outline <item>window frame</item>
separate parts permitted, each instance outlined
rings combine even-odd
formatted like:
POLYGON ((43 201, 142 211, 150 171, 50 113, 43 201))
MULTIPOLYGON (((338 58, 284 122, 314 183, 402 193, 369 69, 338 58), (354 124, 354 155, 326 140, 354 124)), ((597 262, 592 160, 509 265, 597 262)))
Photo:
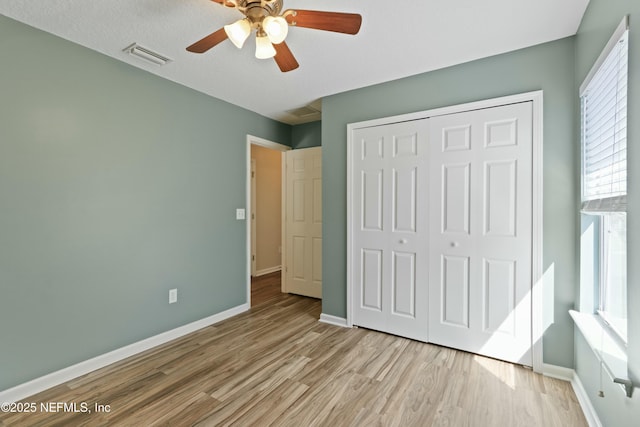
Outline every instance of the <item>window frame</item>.
MULTIPOLYGON (((596 61, 581 86, 579 91, 580 101, 580 112, 581 134, 580 138, 581 160, 581 213, 598 217, 597 226, 599 230, 599 236, 596 246, 593 261, 597 263, 599 273, 593 284, 593 290, 596 298, 593 307, 589 308, 590 313, 596 314, 600 322, 613 338, 626 348, 627 342, 626 336, 619 330, 603 308, 605 288, 607 280, 607 268, 606 264, 607 250, 606 246, 608 239, 605 235, 607 231, 605 224, 607 214, 626 213, 626 189, 623 195, 607 196, 599 198, 591 196, 587 198, 585 188, 587 179, 586 170, 586 152, 585 129, 586 125, 585 102, 584 98, 590 88, 591 83, 623 37, 626 37, 627 58, 628 60, 628 34, 629 28, 628 17, 625 16, 596 61)), ((628 291, 628 281, 624 285, 628 291)), ((625 302, 628 311, 628 298, 625 302)), ((628 67, 626 78, 628 85, 628 67)), ((627 107, 625 104, 625 117, 627 107)), ((626 176, 624 181, 628 182, 626 176)))
MULTIPOLYGON (((608 214, 599 215, 598 227, 600 232, 598 253, 599 271, 599 278, 596 284, 597 297, 598 299, 595 311, 605 325, 613 334, 616 339, 626 347, 628 334, 622 331, 617 325, 617 323, 614 319, 614 315, 605 309, 606 298, 605 296, 606 290, 604 286, 607 282, 609 263, 607 258, 609 255, 609 247, 608 228, 607 223, 609 219, 607 218, 608 214)), ((625 219, 625 234, 626 232, 626 217, 625 219)), ((625 305, 628 299, 625 296, 625 305)), ((628 282, 624 282, 626 288, 628 282)), ((627 316, 624 320, 627 321, 627 316)))

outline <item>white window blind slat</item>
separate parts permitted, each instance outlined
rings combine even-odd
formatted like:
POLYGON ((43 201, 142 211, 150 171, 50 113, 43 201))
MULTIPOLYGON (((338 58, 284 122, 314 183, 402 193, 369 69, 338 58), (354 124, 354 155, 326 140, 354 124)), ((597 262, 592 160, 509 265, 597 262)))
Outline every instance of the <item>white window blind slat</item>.
POLYGON ((586 201, 582 202, 582 212, 592 214, 614 212, 626 212, 627 208, 627 203, 626 196, 618 196, 609 198, 586 201))

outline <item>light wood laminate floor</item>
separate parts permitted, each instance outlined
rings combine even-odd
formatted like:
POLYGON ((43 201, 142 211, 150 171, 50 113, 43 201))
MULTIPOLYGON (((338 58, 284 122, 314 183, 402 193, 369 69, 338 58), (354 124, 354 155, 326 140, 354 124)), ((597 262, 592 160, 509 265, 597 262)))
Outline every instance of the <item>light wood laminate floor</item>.
POLYGON ((26 399, 27 402, 85 402, 92 413, 68 413, 0 414, 0 426, 149 426, 154 425, 177 426, 363 426, 544 426, 587 426, 586 422, 569 383, 537 375, 522 367, 458 351, 362 329, 347 329, 319 323, 321 301, 279 293, 279 275, 273 274, 254 284, 254 306, 250 311, 26 399), (110 412, 94 412, 95 404, 109 405, 110 412))

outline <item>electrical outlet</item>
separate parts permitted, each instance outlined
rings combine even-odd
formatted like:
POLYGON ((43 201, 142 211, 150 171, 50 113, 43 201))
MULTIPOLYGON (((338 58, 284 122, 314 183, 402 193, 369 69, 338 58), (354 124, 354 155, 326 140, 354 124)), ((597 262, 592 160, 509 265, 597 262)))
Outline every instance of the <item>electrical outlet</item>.
POLYGON ((178 302, 177 301, 177 289, 172 289, 170 290, 169 291, 169 302, 170 304, 178 302))

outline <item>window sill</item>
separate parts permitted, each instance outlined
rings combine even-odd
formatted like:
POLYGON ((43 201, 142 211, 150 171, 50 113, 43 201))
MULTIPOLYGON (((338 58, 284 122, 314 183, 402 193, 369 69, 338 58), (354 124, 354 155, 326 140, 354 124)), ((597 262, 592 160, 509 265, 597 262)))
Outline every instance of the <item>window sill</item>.
POLYGON ((569 310, 569 313, 573 319, 576 325, 613 381, 621 385, 629 398, 633 387, 628 375, 627 362, 627 349, 618 342, 598 319, 596 315, 569 310))

